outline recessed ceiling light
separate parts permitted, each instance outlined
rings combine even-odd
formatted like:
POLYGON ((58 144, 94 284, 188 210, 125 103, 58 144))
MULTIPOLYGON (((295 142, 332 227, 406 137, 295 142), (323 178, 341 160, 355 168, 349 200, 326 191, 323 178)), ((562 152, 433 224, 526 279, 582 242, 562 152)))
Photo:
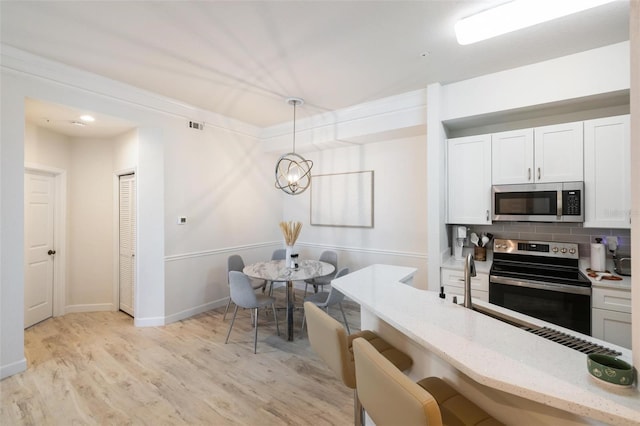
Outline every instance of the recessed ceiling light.
POLYGON ((82 115, 81 117, 80 115, 80 120, 82 120, 84 122, 94 122, 95 120, 95 118, 93 116, 89 115, 82 115))
POLYGON ((497 36, 575 13, 614 1, 615 0, 514 0, 463 19, 457 22, 455 26, 456 36, 459 44, 464 45, 470 44, 497 36))

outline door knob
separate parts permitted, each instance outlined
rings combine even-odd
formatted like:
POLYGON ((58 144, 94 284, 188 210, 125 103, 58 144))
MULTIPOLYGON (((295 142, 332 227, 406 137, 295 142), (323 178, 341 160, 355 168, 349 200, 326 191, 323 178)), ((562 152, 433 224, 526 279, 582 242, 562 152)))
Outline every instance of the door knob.
POLYGON ((56 253, 56 251, 55 250, 51 250, 51 249, 47 252, 49 256, 50 255, 55 255, 56 253))

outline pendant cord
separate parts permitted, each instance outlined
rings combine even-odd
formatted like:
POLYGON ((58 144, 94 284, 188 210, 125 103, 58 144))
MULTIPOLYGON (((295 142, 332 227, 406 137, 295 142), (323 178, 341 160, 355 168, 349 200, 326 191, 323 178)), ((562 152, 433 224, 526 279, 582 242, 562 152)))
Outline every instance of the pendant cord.
POLYGON ((295 147, 296 129, 296 107, 297 103, 295 100, 293 103, 294 110, 293 119, 293 153, 295 153, 295 147))

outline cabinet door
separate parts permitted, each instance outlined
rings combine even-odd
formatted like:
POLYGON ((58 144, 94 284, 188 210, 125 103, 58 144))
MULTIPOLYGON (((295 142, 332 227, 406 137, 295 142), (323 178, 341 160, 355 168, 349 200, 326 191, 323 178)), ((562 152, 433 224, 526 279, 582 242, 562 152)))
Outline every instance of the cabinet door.
POLYGON ((492 182, 494 185, 501 184, 509 184, 532 183, 534 180, 534 160, 533 156, 534 148, 534 134, 533 129, 522 129, 520 130, 510 131, 498 133, 492 135, 492 182))
POLYGON ((448 223, 467 224, 490 224, 491 174, 491 135, 486 135, 457 138, 448 140, 447 159, 448 197, 448 223))
POLYGON ((621 346, 631 349, 632 340, 631 333, 631 314, 612 311, 595 308, 592 311, 592 333, 593 337, 621 346))
POLYGON ((534 129, 535 163, 535 181, 543 183, 554 182, 583 181, 583 122, 577 122, 541 127, 534 129))
POLYGON ((630 183, 630 124, 629 115, 584 121, 584 151, 585 211, 585 218, 584 227, 630 228, 630 198, 631 194, 630 183))

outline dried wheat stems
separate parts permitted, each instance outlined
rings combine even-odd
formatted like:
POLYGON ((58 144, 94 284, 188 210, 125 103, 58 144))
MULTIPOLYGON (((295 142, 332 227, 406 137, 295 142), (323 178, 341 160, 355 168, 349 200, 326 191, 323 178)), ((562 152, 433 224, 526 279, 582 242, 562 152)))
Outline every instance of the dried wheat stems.
POLYGON ((300 231, 302 227, 302 223, 300 222, 288 221, 290 222, 280 222, 279 225, 285 238, 285 242, 287 246, 293 246, 299 235, 300 231))

